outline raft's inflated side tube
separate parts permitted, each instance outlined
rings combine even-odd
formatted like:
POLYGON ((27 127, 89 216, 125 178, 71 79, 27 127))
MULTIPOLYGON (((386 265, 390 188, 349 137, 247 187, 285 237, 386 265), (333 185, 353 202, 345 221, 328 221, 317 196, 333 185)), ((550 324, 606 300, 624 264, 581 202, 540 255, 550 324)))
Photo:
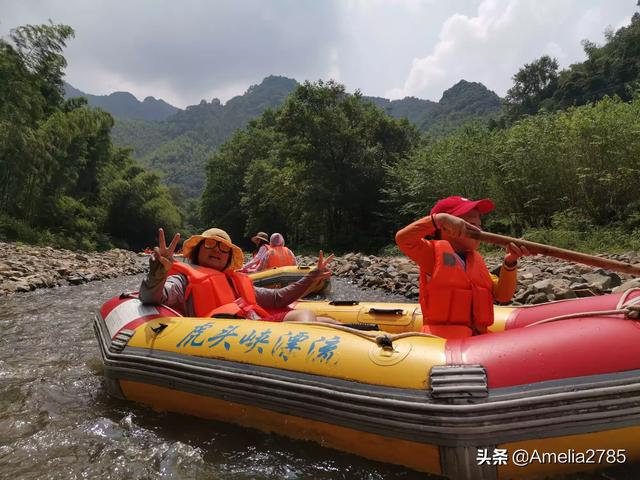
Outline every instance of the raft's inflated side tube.
POLYGON ((577 313, 594 313, 616 309, 620 302, 627 303, 633 303, 637 297, 640 297, 640 290, 634 290, 627 293, 619 293, 572 299, 556 301, 537 305, 531 305, 513 308, 510 312, 506 320, 505 329, 509 330, 523 327, 541 320, 577 313))
POLYGON ((122 330, 132 330, 143 324, 155 319, 165 317, 176 317, 181 315, 172 309, 163 305, 144 305, 138 299, 137 293, 124 293, 119 296, 113 298, 103 304, 99 312, 99 315, 108 330, 109 338, 112 339, 122 330))
MULTIPOLYGON (((254 286, 266 288, 281 288, 286 286, 299 280, 307 275, 311 272, 313 267, 307 266, 286 266, 267 269, 262 271, 249 274, 249 277, 252 279, 254 286)), ((322 293, 327 293, 330 289, 330 278, 317 281, 309 287, 304 296, 307 296, 322 293)))

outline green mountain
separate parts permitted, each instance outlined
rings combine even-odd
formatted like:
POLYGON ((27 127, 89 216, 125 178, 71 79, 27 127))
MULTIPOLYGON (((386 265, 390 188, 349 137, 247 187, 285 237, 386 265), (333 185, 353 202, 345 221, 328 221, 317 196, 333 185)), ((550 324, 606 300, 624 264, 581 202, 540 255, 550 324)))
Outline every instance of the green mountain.
POLYGON ((502 100, 496 93, 486 88, 482 83, 460 80, 457 84, 445 91, 438 104, 438 109, 431 114, 424 116, 419 127, 422 131, 433 133, 448 133, 463 124, 473 119, 485 120, 496 116, 502 110, 502 100))
POLYGON ((115 145, 132 147, 134 156, 145 166, 162 173, 167 184, 179 187, 187 198, 198 197, 204 189, 206 160, 235 130, 245 127, 250 120, 259 116, 268 108, 275 108, 281 105, 286 97, 299 85, 295 80, 278 76, 269 76, 258 85, 253 85, 242 95, 232 98, 224 105, 216 98, 209 103, 203 100, 198 104, 179 111, 164 121, 154 122, 117 118, 112 133, 115 145))
POLYGON ((379 97, 364 97, 382 109, 389 115, 396 118, 404 117, 419 127, 422 132, 436 133, 441 134, 450 132, 464 123, 473 119, 486 119, 498 113, 502 107, 502 102, 499 96, 480 83, 460 80, 457 84, 445 91, 439 102, 435 102, 412 97, 392 101, 379 97))
MULTIPOLYGON (((177 186, 187 198, 198 197, 203 191, 205 179, 205 166, 207 158, 238 129, 245 127, 250 120, 259 116, 268 108, 277 108, 298 85, 296 80, 279 76, 269 76, 258 85, 251 86, 243 95, 236 96, 223 105, 217 98, 209 102, 203 100, 198 104, 186 108, 161 121, 145 121, 137 119, 117 117, 112 134, 115 145, 131 147, 134 155, 144 166, 162 172, 168 185, 177 186)), ((393 101, 379 97, 364 97, 395 118, 406 118, 424 132, 431 131, 446 132, 473 118, 485 118, 500 109, 501 99, 481 84, 462 80, 445 92, 441 100, 437 102, 410 97, 393 101)))
POLYGON ((150 96, 145 98, 141 103, 135 96, 127 92, 115 92, 109 95, 98 96, 84 93, 65 82, 64 85, 65 95, 65 99, 77 97, 87 97, 88 105, 100 108, 119 118, 137 119, 150 121, 163 120, 174 114, 180 110, 164 101, 150 96))
POLYGON ((406 118, 412 123, 418 126, 422 124, 424 118, 434 114, 438 109, 438 103, 429 100, 425 100, 414 97, 408 97, 398 100, 391 100, 380 97, 369 97, 365 96, 364 99, 368 100, 386 112, 386 114, 395 118, 406 118))

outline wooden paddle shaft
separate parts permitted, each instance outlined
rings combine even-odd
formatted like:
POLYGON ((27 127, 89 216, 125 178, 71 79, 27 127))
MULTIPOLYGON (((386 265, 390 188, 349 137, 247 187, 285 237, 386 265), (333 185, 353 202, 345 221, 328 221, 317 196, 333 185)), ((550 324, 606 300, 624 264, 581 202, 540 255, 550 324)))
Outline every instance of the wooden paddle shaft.
POLYGON ((525 246, 532 254, 541 254, 605 269, 637 275, 640 275, 640 266, 636 266, 626 263, 564 249, 534 242, 524 240, 507 236, 480 231, 466 230, 466 236, 479 240, 483 242, 501 245, 506 245, 513 243, 519 246, 525 246))

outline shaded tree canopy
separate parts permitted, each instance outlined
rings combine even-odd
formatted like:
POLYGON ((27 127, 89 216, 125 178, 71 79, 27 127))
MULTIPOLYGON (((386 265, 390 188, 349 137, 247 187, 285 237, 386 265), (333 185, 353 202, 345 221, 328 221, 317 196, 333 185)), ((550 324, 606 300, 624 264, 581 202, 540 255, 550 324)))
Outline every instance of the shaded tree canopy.
POLYGON ((54 244, 70 248, 95 249, 117 245, 139 248, 153 241, 158 222, 177 229, 182 221, 165 187, 160 186, 157 177, 136 166, 126 150, 112 147, 110 135, 114 120, 108 113, 88 107, 82 99, 63 100, 63 78, 66 61, 62 53, 68 39, 73 38, 73 30, 69 26, 50 23, 43 25, 27 25, 12 30, 9 40, 0 40, 0 136, 3 140, 0 144, 0 234, 1 238, 54 244))
POLYGON ((244 130, 238 132, 210 158, 207 168, 207 184, 202 201, 203 218, 207 225, 218 225, 233 233, 234 238, 258 230, 280 231, 295 244, 327 245, 337 249, 352 247, 368 248, 386 241, 388 225, 384 225, 382 194, 381 189, 386 168, 394 164, 418 142, 418 131, 405 120, 396 120, 389 117, 359 94, 347 94, 343 86, 332 81, 301 84, 278 110, 268 110, 244 130))

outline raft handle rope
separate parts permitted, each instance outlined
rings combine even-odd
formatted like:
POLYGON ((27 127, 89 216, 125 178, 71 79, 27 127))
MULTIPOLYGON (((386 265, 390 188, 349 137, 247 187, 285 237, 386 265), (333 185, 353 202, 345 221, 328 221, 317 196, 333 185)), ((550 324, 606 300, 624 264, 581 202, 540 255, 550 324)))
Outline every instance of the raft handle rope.
POLYGON ((561 320, 594 316, 609 316, 622 314, 625 320, 640 320, 640 295, 628 301, 627 299, 631 293, 640 291, 640 288, 633 288, 624 292, 617 304, 615 309, 598 311, 582 312, 562 315, 540 320, 525 326, 525 328, 561 320))
POLYGON ((392 351, 394 350, 392 338, 388 335, 384 334, 380 335, 379 335, 375 337, 376 344, 384 350, 388 351, 392 351))

